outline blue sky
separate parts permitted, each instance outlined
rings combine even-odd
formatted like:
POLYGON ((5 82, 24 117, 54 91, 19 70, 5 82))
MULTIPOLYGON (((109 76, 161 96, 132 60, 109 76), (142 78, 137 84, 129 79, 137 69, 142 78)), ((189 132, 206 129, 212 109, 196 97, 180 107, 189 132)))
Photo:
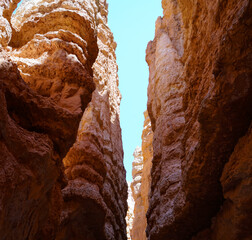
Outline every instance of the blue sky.
POLYGON ((121 111, 121 115, 120 117, 121 123, 124 153, 124 163, 127 173, 127 181, 132 181, 131 171, 132 171, 133 152, 137 146, 141 146, 141 137, 144 119, 143 114, 147 107, 147 95, 148 77, 149 75, 147 63, 145 61, 145 52, 148 42, 154 38, 155 28, 155 22, 158 16, 162 16, 161 0, 106 0, 109 4, 109 12, 108 19, 109 25, 114 35, 115 40, 117 43, 117 49, 116 53, 117 57, 117 63, 119 67, 119 88, 122 94, 121 111))

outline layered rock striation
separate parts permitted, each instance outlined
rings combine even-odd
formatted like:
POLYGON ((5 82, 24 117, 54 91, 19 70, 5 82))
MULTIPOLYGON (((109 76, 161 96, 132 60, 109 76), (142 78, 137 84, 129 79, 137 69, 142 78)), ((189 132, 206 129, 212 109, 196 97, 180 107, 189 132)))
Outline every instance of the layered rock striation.
POLYGON ((0 192, 0 239, 114 239, 126 239, 127 186, 123 164, 123 154, 119 118, 120 94, 118 88, 117 66, 115 52, 116 44, 107 23, 107 1, 47 0, 23 1, 14 16, 10 17, 18 2, 9 0, 0 3, 0 95, 1 101, 0 126, 0 192))
POLYGON ((142 196, 141 195, 141 189, 142 183, 141 185, 143 166, 143 160, 142 151, 141 147, 137 147, 134 152, 133 155, 134 159, 132 163, 132 174, 133 180, 131 184, 132 194, 135 203, 134 208, 134 215, 133 224, 131 232, 132 239, 145 239, 145 229, 143 225, 144 222, 146 221, 144 209, 142 196))
MULTIPOLYGON (((104 231, 103 239, 126 239, 126 231, 127 195, 127 184, 125 180, 125 172, 123 164, 123 155, 120 124, 119 120, 121 95, 118 89, 118 80, 116 58, 115 53, 116 43, 114 42, 113 35, 107 25, 107 16, 108 12, 106 2, 100 2, 99 9, 96 16, 97 32, 97 40, 99 51, 98 56, 93 66, 94 80, 96 87, 91 100, 81 120, 76 141, 64 160, 65 172, 69 180, 68 185, 63 191, 63 195, 67 203, 63 225, 66 226, 66 231, 73 228, 79 228, 84 216, 78 217, 77 221, 72 219, 71 215, 84 211, 85 218, 85 222, 89 224, 93 232, 98 232, 97 223, 99 223, 101 228, 101 232, 104 231), (82 204, 73 208, 71 204, 76 203, 76 198, 80 198, 80 201, 87 202, 87 206, 82 204), (89 205, 90 198, 97 207, 93 207, 89 205), (87 189, 84 193, 81 189, 87 189), (86 214, 87 208, 90 212, 86 214)), ((73 233, 69 232, 70 236, 73 233)))
POLYGON ((252 2, 247 0, 231 1, 212 1, 211 3, 199 0, 192 1, 176 0, 163 0, 164 17, 157 19, 156 26, 155 40, 148 44, 146 59, 148 63, 150 72, 148 91, 148 110, 154 134, 153 139, 153 165, 151 171, 151 182, 148 213, 147 214, 147 231, 148 239, 152 240, 159 239, 196 239, 248 239, 252 238, 251 225, 251 209, 249 203, 251 199, 251 186, 250 151, 249 128, 252 117, 251 105, 252 101, 251 55, 251 18, 252 2))
POLYGON ((128 199, 127 201, 128 205, 128 209, 126 218, 127 228, 127 240, 132 240, 132 231, 134 216, 134 206, 135 204, 134 199, 132 195, 131 185, 132 184, 128 183, 128 199))
POLYGON ((142 144, 141 148, 137 147, 133 155, 134 157, 132 167, 132 171, 133 181, 131 185, 133 196, 135 202, 134 209, 134 218, 131 232, 132 240, 136 239, 143 240, 147 239, 145 231, 147 226, 146 215, 148 209, 149 203, 148 197, 151 179, 150 175, 151 171, 153 151, 152 145, 153 137, 153 133, 151 127, 151 123, 147 111, 145 111, 144 114, 145 119, 143 128, 142 137, 142 144))
POLYGON ((233 240, 238 239, 247 239, 251 238, 251 230, 252 220, 250 216, 252 215, 252 205, 251 207, 252 195, 251 187, 252 179, 252 131, 252 127, 251 125, 246 135, 239 140, 229 160, 225 166, 220 180, 222 185, 223 193, 225 200, 217 216, 213 219, 211 229, 207 229, 210 233, 210 239, 214 239, 218 240, 222 239, 226 240, 227 239, 233 240))
MULTIPOLYGON (((152 146, 153 140, 153 133, 151 125, 151 122, 147 111, 145 111, 144 114, 144 123, 142 135, 142 147, 143 163, 143 167, 141 183, 141 195, 144 208, 144 215, 146 215, 149 205, 149 195, 151 180, 151 170, 152 166, 153 150, 153 144, 152 146)), ((142 224, 144 225, 144 229, 146 229, 147 225, 147 221, 145 220, 142 224)))

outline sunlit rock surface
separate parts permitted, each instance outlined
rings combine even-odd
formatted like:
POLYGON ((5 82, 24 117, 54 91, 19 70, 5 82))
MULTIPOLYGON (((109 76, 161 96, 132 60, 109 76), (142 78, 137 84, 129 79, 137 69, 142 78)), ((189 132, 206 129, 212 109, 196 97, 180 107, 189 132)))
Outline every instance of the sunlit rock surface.
POLYGON ((81 112, 91 100, 89 92, 94 90, 95 86, 92 80, 92 65, 97 57, 98 51, 96 17, 98 10, 98 6, 92 1, 67 1, 59 0, 55 1, 35 0, 36 1, 25 0, 20 6, 12 19, 12 23, 15 30, 10 45, 14 47, 11 58, 18 65, 22 77, 33 90, 37 91, 40 95, 52 98, 59 105, 68 109, 72 112, 81 112), (82 81, 85 77, 86 81, 82 81))
POLYGON ((20 0, 2 0, 0 3, 0 52, 4 51, 3 50, 2 47, 7 47, 11 39, 12 35, 12 28, 10 23, 11 19, 12 13, 17 6, 18 2, 20 2, 20 0))
POLYGON ((210 2, 199 0, 192 1, 178 0, 163 0, 164 17, 157 19, 156 26, 155 40, 148 44, 146 59, 149 65, 150 73, 148 91, 148 111, 154 132, 153 141, 153 166, 151 170, 151 183, 149 203, 149 209, 147 213, 147 235, 150 240, 171 240, 192 239, 193 235, 197 239, 248 239, 252 238, 251 227, 251 209, 249 205, 251 190, 251 183, 248 177, 249 168, 249 134, 241 140, 243 146, 237 142, 248 130, 252 117, 251 40, 251 18, 252 2, 247 0, 215 1, 210 2), (237 159, 237 166, 233 163, 237 159))
POLYGON ((126 239, 127 186, 123 164, 123 154, 119 119, 120 93, 118 89, 118 81, 115 51, 116 45, 111 32, 107 25, 107 1, 50 0, 23 1, 12 18, 12 13, 19 1, 6 1, 0 3, 0 95, 1 100, 0 127, 0 169, 0 233, 1 239, 42 239, 59 239, 126 239))
MULTIPOLYGON (((149 202, 148 198, 150 189, 151 177, 152 160, 153 156, 153 149, 152 145, 153 139, 153 133, 152 131, 150 119, 146 110, 144 113, 144 123, 142 135, 142 148, 143 162, 143 166, 141 184, 141 193, 142 201, 144 208, 144 216, 146 219, 146 214, 149 206, 149 202)), ((144 230, 145 230, 147 226, 147 222, 145 218, 145 221, 142 222, 144 230)))
POLYGON ((148 208, 149 204, 148 197, 151 179, 150 175, 151 171, 153 152, 152 145, 153 137, 153 133, 151 127, 151 123, 147 111, 145 111, 144 114, 145 119, 143 128, 142 137, 142 144, 141 148, 137 148, 133 155, 134 155, 134 159, 132 168, 133 168, 132 174, 133 178, 132 187, 135 204, 134 209, 134 219, 131 234, 132 232, 132 239, 137 239, 141 240, 147 239, 145 231, 147 226, 146 215, 148 208))
MULTIPOLYGON (((97 15, 97 38, 99 53, 97 58, 93 66, 94 78, 96 89, 92 95, 92 99, 84 113, 81 120, 76 141, 64 160, 64 164, 66 168, 65 172, 69 180, 68 186, 63 191, 63 195, 66 200, 67 204, 64 214, 66 229, 68 232, 69 224, 73 226, 73 222, 69 216, 69 212, 73 215, 78 212, 85 211, 86 206, 82 205, 72 208, 72 204, 76 202, 76 198, 80 197, 82 202, 91 199, 93 203, 97 205, 94 209, 91 227, 97 233, 97 222, 101 220, 101 232, 104 228, 104 239, 126 239, 126 223, 125 219, 127 210, 127 184, 125 180, 125 172, 123 164, 123 154, 121 136, 121 132, 119 120, 121 95, 118 89, 118 80, 116 58, 115 53, 116 43, 114 42, 113 35, 107 25, 107 7, 106 3, 100 1, 100 11, 97 15), (78 190, 80 183, 84 189, 90 189, 90 191, 83 192, 78 190)), ((91 223, 90 215, 88 214, 85 221, 91 223)), ((77 226, 84 220, 80 218, 75 224, 77 226)), ((89 211, 92 211, 92 207, 89 207, 89 211)))
POLYGON ((131 185, 129 181, 128 183, 128 201, 127 199, 128 209, 126 218, 127 228, 127 240, 132 240, 132 229, 134 217, 134 200, 132 195, 132 191, 130 185, 131 185))
POLYGON ((146 239, 145 236, 145 229, 143 225, 143 224, 146 220, 145 213, 144 215, 144 210, 143 201, 141 195, 141 185, 143 166, 143 160, 142 151, 141 147, 137 147, 133 153, 134 159, 132 163, 132 174, 133 180, 131 184, 132 194, 135 203, 134 208, 134 215, 133 224, 131 232, 132 239, 137 239, 141 240, 142 239, 146 239))

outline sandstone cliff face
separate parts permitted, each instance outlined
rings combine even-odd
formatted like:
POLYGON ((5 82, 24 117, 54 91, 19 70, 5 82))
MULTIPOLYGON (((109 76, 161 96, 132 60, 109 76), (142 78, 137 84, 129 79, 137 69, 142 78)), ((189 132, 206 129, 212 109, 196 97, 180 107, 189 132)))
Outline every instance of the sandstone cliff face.
POLYGON ((134 216, 134 200, 132 194, 131 185, 132 184, 128 183, 128 199, 127 201, 128 205, 128 209, 126 218, 127 228, 127 240, 132 240, 132 234, 131 236, 132 231, 134 216))
MULTIPOLYGON (((153 134, 151 126, 151 122, 147 111, 145 111, 144 114, 144 119, 145 117, 142 135, 142 147, 143 163, 143 167, 141 183, 141 195, 143 203, 144 209, 144 215, 146 215, 149 205, 149 199, 148 199, 151 181, 151 170, 152 166, 153 150, 153 145, 152 147, 153 139, 153 134)), ((144 225, 144 229, 146 229, 147 225, 147 221, 145 220, 142 224, 144 225)))
POLYGON ((153 142, 153 166, 151 172, 151 188, 147 218, 148 225, 147 230, 148 239, 190 239, 199 232, 201 232, 195 239, 248 239, 252 237, 251 228, 251 209, 248 203, 251 199, 251 183, 248 177, 252 175, 249 163, 250 155, 248 149, 250 145, 249 133, 238 142, 239 138, 245 135, 248 130, 252 117, 251 103, 252 99, 251 56, 251 18, 252 2, 247 0, 232 1, 205 1, 163 0, 164 17, 157 20, 155 39, 148 44, 146 59, 149 65, 150 73, 148 92, 148 109, 154 133, 153 142), (211 219, 215 216, 213 221, 211 230, 211 219))
POLYGON ((252 208, 251 204, 252 200, 252 193, 251 189, 252 179, 252 131, 252 125, 246 135, 239 140, 229 160, 225 166, 220 180, 221 180, 222 187, 225 200, 221 209, 217 216, 213 221, 211 229, 211 239, 222 240, 248 239, 251 238, 252 214, 252 208))
POLYGON ((138 240, 146 239, 145 236, 145 229, 142 223, 146 221, 146 220, 143 203, 143 200, 141 194, 141 185, 143 166, 143 160, 142 151, 141 147, 137 147, 133 153, 134 159, 132 163, 132 174, 133 180, 131 184, 132 194, 135 203, 134 208, 134 215, 133 224, 131 232, 132 239, 140 239, 138 240))
POLYGON ((119 118, 120 94, 118 88, 118 81, 115 51, 116 44, 113 40, 113 36, 107 25, 107 1, 76 1, 50 0, 23 1, 13 18, 10 17, 18 2, 10 0, 0 4, 0 92, 1 102, 0 163, 1 167, 0 178, 0 235, 2 239, 126 239, 127 185, 125 179, 125 171, 123 167, 123 156, 119 118))
POLYGON ((142 137, 142 147, 136 149, 133 155, 134 159, 132 166, 132 171, 133 181, 131 185, 133 196, 135 202, 134 211, 134 217, 132 229, 131 233, 133 240, 137 239, 142 240, 146 239, 146 235, 145 231, 147 226, 146 215, 148 208, 149 204, 148 197, 151 179, 150 173, 151 171, 153 151, 152 146, 153 137, 153 133, 151 127, 150 119, 147 112, 145 110, 144 115, 145 119, 143 128, 142 137))
POLYGON ((244 239, 251 239, 251 229, 252 221, 251 217, 252 213, 252 208, 251 204, 252 200, 252 190, 251 192, 252 174, 252 127, 251 125, 246 135, 239 140, 229 160, 225 166, 221 178, 220 177, 225 200, 220 210, 215 218, 213 218, 211 228, 203 231, 197 235, 194 239, 198 240, 203 239, 229 240, 244 239))
POLYGON ((63 191, 63 195, 66 200, 67 204, 64 214, 66 231, 69 231, 69 225, 71 225, 70 229, 74 228, 78 229, 80 224, 83 220, 83 216, 77 218, 73 221, 69 214, 73 215, 89 208, 89 214, 83 213, 86 217, 85 221, 93 228, 93 232, 97 231, 97 222, 101 220, 101 232, 104 227, 105 239, 126 239, 126 220, 125 220, 127 209, 127 185, 125 179, 125 172, 123 164, 123 154, 121 136, 121 132, 119 120, 121 95, 118 89, 118 80, 116 59, 115 52, 116 44, 113 39, 113 35, 107 25, 107 7, 106 2, 100 2, 99 11, 96 17, 99 54, 93 66, 94 76, 94 80, 96 84, 96 89, 93 94, 92 99, 87 108, 81 120, 76 141, 64 160, 64 164, 66 168, 66 174, 69 180, 68 185, 63 191), (82 204, 77 207, 71 205, 77 202, 76 197, 87 203, 87 206, 82 204), (89 205, 90 198, 97 207, 94 208, 89 205), (88 189, 85 193, 79 187, 88 189))
POLYGON ((19 1, 20 3, 20 0, 6 0, 0 2, 0 48, 2 52, 2 47, 7 47, 11 39, 12 35, 12 27, 10 23, 12 14, 14 10, 14 8, 15 10, 19 1))

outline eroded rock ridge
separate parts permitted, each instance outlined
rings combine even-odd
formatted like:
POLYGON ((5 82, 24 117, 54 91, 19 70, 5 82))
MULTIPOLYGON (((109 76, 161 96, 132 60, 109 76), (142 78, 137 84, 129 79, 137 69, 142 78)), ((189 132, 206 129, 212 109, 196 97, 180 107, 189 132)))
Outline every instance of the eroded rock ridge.
POLYGON ((159 18, 156 23, 155 39, 148 44, 146 59, 148 63, 150 72, 148 91, 148 110, 154 134, 153 141, 153 157, 151 173, 151 183, 147 216, 147 235, 150 240, 222 239, 252 239, 251 210, 252 193, 251 184, 251 154, 252 84, 251 59, 252 55, 251 40, 252 29, 251 25, 252 1, 246 0, 217 1, 187 0, 162 0, 164 16, 159 18))
POLYGON ((1 100, 0 121, 0 192, 0 238, 8 240, 38 239, 88 239, 126 239, 127 186, 123 164, 123 154, 119 119, 120 95, 118 88, 117 66, 115 52, 116 44, 107 23, 108 7, 106 1, 50 0, 23 1, 13 16, 11 16, 19 1, 6 0, 0 2, 0 96, 1 100))
POLYGON ((132 165, 132 174, 133 180, 131 184, 132 191, 135 204, 134 207, 134 216, 132 228, 131 233, 132 240, 136 239, 143 240, 147 239, 145 231, 146 231, 147 223, 146 215, 149 205, 149 201, 148 199, 151 180, 151 171, 153 152, 152 144, 153 138, 153 132, 152 132, 150 119, 146 110, 144 113, 144 119, 145 117, 142 135, 142 147, 137 147, 133 155, 134 159, 132 165))

